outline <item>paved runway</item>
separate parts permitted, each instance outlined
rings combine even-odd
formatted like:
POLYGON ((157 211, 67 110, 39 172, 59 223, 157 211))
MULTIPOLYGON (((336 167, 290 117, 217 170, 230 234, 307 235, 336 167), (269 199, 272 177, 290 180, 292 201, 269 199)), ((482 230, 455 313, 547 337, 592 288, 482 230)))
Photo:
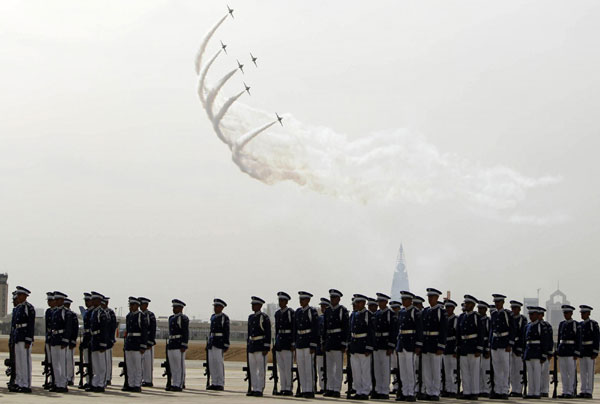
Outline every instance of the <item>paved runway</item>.
MULTIPOLYGON (((242 403, 286 403, 302 401, 343 402, 350 400, 325 398, 319 396, 311 400, 289 397, 283 398, 271 396, 272 383, 268 380, 264 398, 245 397, 247 385, 243 380, 244 376, 242 369, 243 363, 225 362, 226 374, 226 382, 225 391, 221 392, 205 391, 206 380, 201 361, 187 361, 186 391, 178 393, 167 392, 163 390, 167 379, 160 376, 163 372, 158 359, 154 368, 155 388, 144 388, 142 393, 127 393, 120 390, 124 379, 119 376, 120 370, 117 366, 120 358, 115 358, 113 365, 113 385, 108 387, 106 393, 90 393, 71 387, 69 393, 63 394, 51 393, 40 388, 43 382, 41 361, 44 355, 34 355, 33 390, 32 394, 9 393, 6 388, 7 377, 2 376, 0 392, 0 403, 43 403, 78 404, 83 402, 106 403, 142 403, 146 404, 173 403, 229 403, 233 404, 242 403)), ((568 403, 572 404, 596 402, 598 400, 559 400, 543 399, 536 402, 568 403)), ((595 397, 600 398, 600 376, 596 376, 595 391, 595 397)), ((463 400, 449 399, 442 398, 440 403, 463 403, 463 400)), ((520 400, 510 399, 511 403, 526 403, 531 404, 531 400, 520 400)), ((479 399, 479 403, 491 402, 498 403, 503 401, 479 399)), ((0 355, 2 363, 6 355, 0 355)), ((382 400, 372 400, 371 402, 378 403, 382 400)))

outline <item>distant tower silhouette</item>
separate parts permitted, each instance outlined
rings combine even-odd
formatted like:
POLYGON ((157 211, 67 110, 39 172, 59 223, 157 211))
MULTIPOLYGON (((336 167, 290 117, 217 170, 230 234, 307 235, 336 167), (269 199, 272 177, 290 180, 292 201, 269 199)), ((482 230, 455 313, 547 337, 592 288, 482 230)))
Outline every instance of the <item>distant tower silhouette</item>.
POLYGON ((403 249, 403 245, 401 243, 399 250, 396 262, 396 264, 391 291, 391 298, 394 300, 400 300, 400 291, 405 290, 409 290, 409 285, 408 274, 406 269, 404 253, 403 249))

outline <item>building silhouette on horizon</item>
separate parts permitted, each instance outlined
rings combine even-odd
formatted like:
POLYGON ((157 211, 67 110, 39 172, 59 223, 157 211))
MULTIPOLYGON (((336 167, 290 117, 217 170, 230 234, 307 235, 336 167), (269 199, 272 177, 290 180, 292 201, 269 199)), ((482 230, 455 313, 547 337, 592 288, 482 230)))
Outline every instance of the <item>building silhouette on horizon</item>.
POLYGON ((392 300, 400 300, 400 291, 405 290, 409 290, 409 283, 408 276, 404 254, 403 245, 401 244, 398 251, 392 285, 390 296, 391 296, 392 300))

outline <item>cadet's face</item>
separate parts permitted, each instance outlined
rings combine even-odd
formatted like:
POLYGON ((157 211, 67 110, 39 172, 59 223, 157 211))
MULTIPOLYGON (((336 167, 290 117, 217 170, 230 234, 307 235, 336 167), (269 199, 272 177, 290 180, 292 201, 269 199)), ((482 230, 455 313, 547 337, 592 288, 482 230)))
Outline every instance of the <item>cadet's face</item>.
POLYGON ((222 312, 223 310, 223 306, 219 305, 214 305, 213 307, 215 315, 216 314, 218 314, 222 312))
POLYGON ((134 312, 138 310, 139 309, 139 305, 135 303, 131 303, 129 306, 130 312, 134 312))
POLYGON ((537 317, 537 313, 534 313, 530 312, 529 314, 529 318, 531 322, 532 322, 536 321, 537 317))
POLYGON ((301 298, 300 297, 299 302, 302 307, 306 307, 309 304, 310 300, 309 298, 301 298))
POLYGON ((430 305, 431 306, 435 306, 437 303, 439 299, 439 296, 437 295, 429 295, 428 297, 428 301, 430 305))
POLYGON ((261 310, 262 306, 263 305, 255 303, 251 305, 253 313, 254 312, 257 312, 261 310))
POLYGON ((570 320, 572 318, 573 312, 571 311, 567 311, 563 312, 563 315, 566 320, 570 320))
POLYGON ((511 307, 511 308, 513 315, 518 316, 520 314, 521 310, 521 308, 517 306, 515 306, 511 307))
POLYGON ((581 312, 581 318, 584 320, 588 319, 590 315, 590 312, 581 312))
POLYGON ((369 311, 373 311, 373 312, 377 310, 378 306, 377 304, 369 304, 368 307, 369 311))
POLYGON ((473 310, 475 306, 476 305, 472 302, 466 302, 465 305, 465 309, 469 312, 473 310))
POLYGON ((17 301, 17 304, 19 304, 25 301, 27 297, 26 295, 22 293, 18 293, 15 300, 17 301))
POLYGON ((384 300, 380 300, 379 302, 378 300, 378 307, 382 310, 384 310, 387 306, 387 304, 388 302, 384 300))
POLYGON ((478 313, 481 315, 486 315, 487 311, 487 308, 478 308, 478 313))
POLYGON ((47 305, 50 307, 54 307, 54 300, 52 299, 48 300, 47 301, 47 305))
POLYGON ((284 308, 286 307, 288 302, 287 299, 280 298, 279 301, 279 306, 280 308, 284 308))
POLYGON ((340 301, 340 297, 338 296, 330 296, 330 299, 332 306, 336 306, 338 305, 340 301))
POLYGON ((328 306, 329 305, 324 304, 320 304, 320 307, 321 313, 324 313, 328 306))
POLYGON ((364 309, 366 302, 364 301, 357 301, 358 302, 355 302, 357 312, 363 309, 364 309))
POLYGON ((89 299, 85 299, 84 302, 85 307, 88 308, 92 305, 91 300, 89 299))
POLYGON ((100 299, 98 298, 96 298, 91 300, 91 305, 94 307, 98 307, 100 304, 100 299))
POLYGON ((403 298, 401 299, 403 307, 410 307, 412 304, 412 299, 407 298, 403 298))
POLYGON ((503 308, 504 302, 503 300, 497 300, 499 301, 495 301, 494 304, 496 308, 497 309, 499 310, 503 308))
POLYGON ((62 299, 55 299, 55 305, 58 306, 62 306, 64 303, 64 299, 60 298, 62 299))
POLYGON ((144 311, 148 309, 148 303, 145 303, 140 305, 140 309, 144 311))
POLYGON ((181 306, 173 306, 173 313, 176 314, 181 313, 183 309, 183 307, 181 306))
POLYGON ((454 313, 454 309, 456 309, 452 306, 446 306, 446 309, 448 316, 452 315, 454 313))

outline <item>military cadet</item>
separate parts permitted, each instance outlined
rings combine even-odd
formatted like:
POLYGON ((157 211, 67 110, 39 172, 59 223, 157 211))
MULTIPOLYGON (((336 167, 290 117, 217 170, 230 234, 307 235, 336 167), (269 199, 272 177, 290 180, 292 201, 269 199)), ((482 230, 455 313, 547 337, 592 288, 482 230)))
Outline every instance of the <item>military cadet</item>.
POLYGON ((300 395, 305 398, 314 398, 314 382, 315 378, 314 371, 314 357, 319 340, 319 333, 318 314, 315 308, 308 306, 313 295, 305 291, 298 291, 300 307, 295 311, 295 333, 296 357, 301 393, 300 395))
MULTIPOLYGON (((392 387, 391 395, 396 395, 399 387, 398 368, 398 357, 395 353, 395 348, 394 351, 393 357, 391 360, 392 387)), ((395 322, 396 328, 393 332, 394 340, 395 344, 397 342, 398 328, 398 323, 399 313, 402 307, 401 302, 396 300, 392 300, 389 302, 389 306, 393 314, 396 319, 395 322)))
POLYGON ((145 297, 139 297, 140 305, 140 310, 146 318, 147 328, 147 347, 142 356, 142 387, 153 387, 153 373, 154 351, 154 347, 156 344, 156 331, 157 327, 156 318, 153 312, 148 309, 149 304, 151 300, 145 297))
POLYGON ((561 306, 565 320, 560 322, 558 330, 558 341, 557 352, 562 385, 562 393, 559 398, 568 399, 574 397, 575 389, 576 368, 577 358, 581 353, 579 344, 580 342, 580 329, 578 324, 572 317, 575 307, 565 304, 561 306))
POLYGON ((480 319, 478 314, 473 311, 478 301, 474 296, 464 294, 465 312, 460 315, 458 321, 457 333, 458 345, 458 355, 460 355, 460 364, 461 380, 463 387, 463 392, 460 398, 470 400, 477 400, 479 392, 480 368, 480 359, 481 355, 484 351, 484 332, 483 323, 480 319))
POLYGON ((490 347, 489 343, 490 319, 487 315, 487 311, 489 308, 489 304, 482 300, 478 300, 477 305, 479 320, 482 324, 482 327, 484 331, 483 346, 483 351, 480 360, 479 389, 479 397, 489 397, 492 392, 491 374, 490 365, 490 347))
POLYGON ((85 311, 82 316, 83 327, 82 334, 82 339, 80 343, 81 347, 80 354, 80 361, 88 366, 86 374, 86 382, 79 388, 85 389, 91 387, 91 380, 92 372, 90 367, 91 351, 90 349, 91 337, 90 327, 91 323, 91 316, 93 307, 91 304, 91 293, 87 292, 84 292, 84 299, 85 311))
POLYGON ((275 342, 272 355, 276 356, 278 370, 279 372, 280 394, 284 396, 292 396, 293 364, 293 353, 295 346, 294 328, 295 326, 293 310, 288 307, 288 302, 291 297, 285 292, 281 291, 277 293, 279 308, 275 313, 275 342))
POLYGON ((424 309, 421 316, 423 325, 422 368, 424 393, 426 398, 438 402, 441 391, 441 360, 445 347, 446 341, 447 321, 446 312, 443 305, 438 302, 441 292, 434 288, 427 288, 428 301, 431 306, 424 309))
POLYGON ((523 358, 526 362, 526 366, 528 385, 528 394, 525 398, 541 398, 540 390, 541 386, 541 368, 542 364, 546 359, 546 355, 542 343, 544 336, 544 328, 539 320, 540 307, 535 306, 527 306, 529 314, 530 320, 526 328, 525 335, 525 349, 523 358))
POLYGON ((110 298, 108 296, 104 296, 101 301, 101 307, 105 312, 107 316, 108 320, 108 343, 107 348, 105 352, 106 358, 106 385, 111 385, 112 375, 113 349, 114 345, 116 342, 116 332, 118 325, 115 312, 108 306, 110 298))
POLYGON ((85 391, 98 392, 105 392, 107 373, 106 350, 108 346, 110 337, 109 334, 109 320, 106 313, 101 307, 101 302, 104 296, 100 292, 91 291, 90 309, 91 313, 90 318, 90 330, 91 338, 90 342, 92 369, 93 373, 91 380, 91 384, 85 391))
POLYGON ((31 393, 32 364, 31 355, 31 346, 34 340, 35 310, 33 306, 27 301, 30 291, 26 288, 21 286, 17 286, 15 292, 15 301, 17 304, 13 311, 13 330, 12 341, 14 345, 14 359, 15 385, 11 390, 23 393, 31 393))
POLYGON ((247 344, 248 362, 251 390, 245 395, 249 396, 262 397, 265 384, 265 376, 267 359, 267 355, 270 349, 271 333, 271 326, 269 316, 261 311, 265 302, 262 298, 255 296, 251 296, 251 305, 253 313, 248 316, 248 339, 247 344))
POLYGON ((207 387, 210 390, 223 391, 225 380, 224 365, 224 354, 229 349, 230 343, 230 322, 229 317, 222 311, 227 305, 225 301, 216 297, 213 301, 213 307, 214 313, 210 319, 210 331, 207 348, 208 352, 208 358, 210 369, 211 385, 207 387))
POLYGON ((66 354, 67 360, 66 371, 68 386, 74 385, 75 369, 74 351, 77 344, 77 339, 79 332, 79 322, 76 313, 72 311, 70 307, 72 302, 73 301, 67 297, 64 301, 64 305, 66 312, 67 322, 67 327, 70 327, 70 339, 66 354))
POLYGON ((49 390, 55 392, 68 392, 67 383, 67 353, 69 344, 71 340, 71 329, 63 302, 67 295, 58 291, 54 292, 55 309, 52 314, 51 323, 51 328, 52 336, 50 340, 53 373, 54 377, 54 386, 49 390))
POLYGON ((413 302, 414 305, 417 310, 421 311, 424 309, 424 305, 425 299, 419 296, 417 296, 415 295, 413 302))
POLYGON ((324 314, 327 309, 331 307, 331 303, 329 299, 325 298, 321 298, 319 306, 320 306, 319 323, 319 342, 317 346, 315 359, 316 361, 316 365, 319 389, 315 394, 324 394, 326 386, 325 387, 326 378, 325 374, 326 370, 324 366, 325 366, 324 355, 324 340, 323 336, 325 319, 324 314))
POLYGON ((510 303, 512 314, 514 342, 513 348, 510 355, 510 397, 522 397, 523 383, 523 362, 522 357, 525 347, 524 340, 525 328, 528 322, 527 318, 521 314, 522 303, 515 300, 511 300, 510 303))
POLYGON ((539 320, 544 328, 544 337, 542 341, 543 348, 546 354, 547 360, 542 364, 541 368, 542 374, 541 372, 540 393, 541 397, 549 397, 549 389, 550 375, 549 366, 554 354, 554 345, 552 324, 544 320, 544 315, 547 309, 540 307, 539 314, 539 320))
POLYGON ((588 305, 579 305, 582 320, 580 323, 580 341, 581 351, 580 362, 581 384, 579 398, 592 399, 594 376, 594 362, 598 355, 600 342, 600 333, 598 323, 594 320, 590 319, 590 315, 593 308, 588 305))
MULTIPOLYGON (((414 392, 416 396, 420 399, 425 398, 421 392, 423 389, 423 382, 422 377, 419 376, 420 371, 421 361, 422 352, 417 353, 419 354, 414 355, 415 384, 414 386, 415 390, 414 392)), ((413 300, 413 303, 418 312, 421 313, 423 312, 425 299, 417 295, 416 294, 413 300)))
POLYGON ((351 398, 358 400, 368 400, 370 394, 372 389, 371 366, 371 358, 369 357, 373 352, 375 341, 375 333, 372 318, 365 306, 368 299, 366 296, 359 294, 354 294, 354 301, 356 305, 356 309, 350 317, 350 339, 349 348, 352 371, 353 386, 357 394, 351 398))
POLYGON ((368 297, 367 300, 367 307, 368 311, 372 314, 375 314, 378 309, 378 304, 376 298, 370 297, 368 297))
POLYGON ((171 386, 166 388, 167 391, 182 391, 185 384, 185 355, 188 347, 189 335, 189 318, 183 312, 183 308, 187 305, 179 299, 172 299, 172 309, 173 313, 169 318, 169 338, 167 346, 167 353, 172 376, 171 381, 171 386))
MULTIPOLYGON (((46 292, 46 298, 48 307, 45 312, 45 361, 51 366, 52 358, 51 354, 52 324, 52 317, 55 307, 54 292, 46 292)), ((53 386, 54 380, 54 376, 52 370, 50 369, 51 374, 50 375, 49 383, 44 384, 43 389, 49 389, 53 386)))
POLYGON ((15 364, 14 345, 14 341, 16 326, 16 312, 18 304, 17 294, 15 290, 12 293, 12 301, 13 305, 11 315, 11 326, 9 336, 9 342, 8 346, 9 350, 9 360, 12 362, 11 367, 11 371, 9 381, 7 384, 9 392, 18 392, 19 388, 15 382, 16 375, 15 364))
POLYGON ((457 393, 457 381, 456 377, 457 367, 457 334, 458 318, 454 313, 457 303, 449 298, 444 301, 448 322, 446 342, 446 346, 444 350, 443 360, 444 372, 444 384, 442 392, 442 397, 456 397, 457 393))
POLYGON ((142 376, 142 357, 147 347, 148 326, 147 321, 147 317, 139 310, 140 302, 137 297, 128 297, 129 311, 126 317, 126 331, 124 345, 124 353, 128 379, 127 383, 123 386, 122 391, 137 392, 141 392, 142 376))
POLYGON ((375 314, 374 329, 375 327, 375 343, 373 355, 374 366, 373 367, 375 384, 373 399, 389 399, 390 385, 390 373, 393 361, 397 335, 397 318, 394 313, 388 306, 388 302, 390 297, 382 293, 377 293, 378 310, 375 314))
POLYGON ((403 308, 399 313, 398 324, 398 335, 396 348, 400 372, 402 395, 396 400, 413 402, 416 401, 415 394, 415 358, 420 352, 422 344, 422 327, 419 310, 413 304, 414 293, 406 291, 400 291, 403 308))
POLYGON ((504 306, 506 296, 501 294, 494 294, 492 295, 496 311, 491 315, 490 326, 490 343, 492 364, 494 371, 494 390, 492 398, 501 399, 508 399, 509 390, 510 356, 514 342, 514 329, 512 315, 504 306))
POLYGON ((343 295, 338 289, 329 289, 329 298, 332 306, 326 310, 324 314, 324 327, 325 351, 327 366, 327 391, 323 395, 329 397, 340 397, 343 379, 343 356, 347 348, 349 337, 349 312, 344 306, 340 304, 340 300, 343 295))

